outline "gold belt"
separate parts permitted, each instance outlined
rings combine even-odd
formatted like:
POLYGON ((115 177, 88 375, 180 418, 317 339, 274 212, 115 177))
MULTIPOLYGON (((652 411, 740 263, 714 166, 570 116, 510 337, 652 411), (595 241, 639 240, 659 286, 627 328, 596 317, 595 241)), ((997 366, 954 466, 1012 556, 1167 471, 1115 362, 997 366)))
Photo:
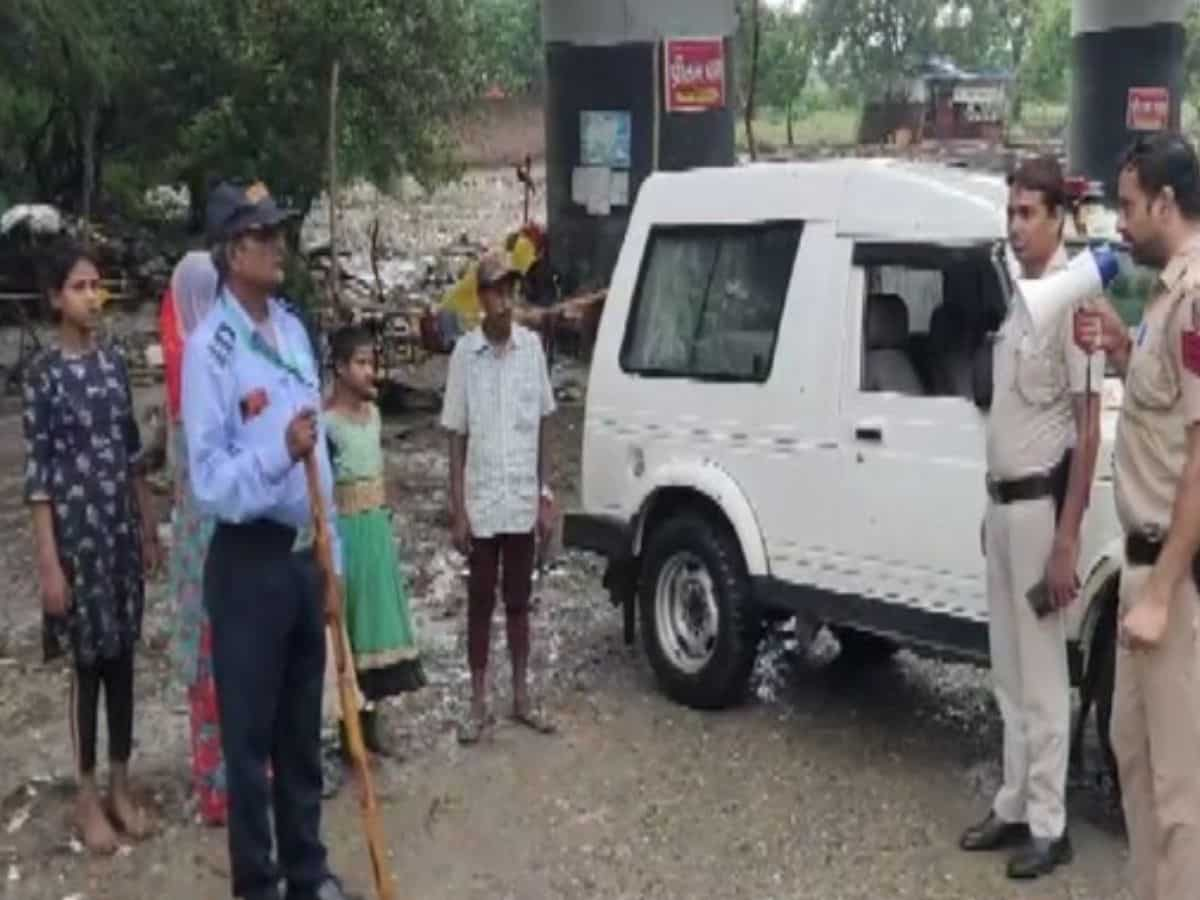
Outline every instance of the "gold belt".
POLYGON ((375 509, 386 507, 387 503, 385 484, 382 478, 373 478, 354 481, 335 485, 335 500, 338 514, 347 516, 375 509))

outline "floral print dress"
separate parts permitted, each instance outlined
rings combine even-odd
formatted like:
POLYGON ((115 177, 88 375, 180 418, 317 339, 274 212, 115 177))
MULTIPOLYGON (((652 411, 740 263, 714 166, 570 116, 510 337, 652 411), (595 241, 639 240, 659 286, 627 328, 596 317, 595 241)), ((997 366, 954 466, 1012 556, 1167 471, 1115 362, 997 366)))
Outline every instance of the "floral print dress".
POLYGON ((24 384, 25 496, 28 503, 49 502, 57 547, 68 589, 67 615, 44 619, 44 650, 47 661, 70 652, 77 667, 85 667, 129 653, 140 638, 144 601, 140 519, 133 484, 134 471, 141 464, 142 446, 135 418, 127 369, 119 353, 104 345, 77 356, 55 348, 42 352, 31 364, 24 384))

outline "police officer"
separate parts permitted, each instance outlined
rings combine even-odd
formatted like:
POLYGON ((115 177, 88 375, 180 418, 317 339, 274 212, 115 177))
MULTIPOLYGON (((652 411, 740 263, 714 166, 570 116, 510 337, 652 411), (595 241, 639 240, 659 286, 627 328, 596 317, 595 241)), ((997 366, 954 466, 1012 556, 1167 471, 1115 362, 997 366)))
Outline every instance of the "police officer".
POLYGON ((1161 134, 1139 140, 1128 152, 1119 171, 1119 227, 1137 262, 1162 270, 1134 337, 1110 306, 1077 318, 1076 333, 1082 347, 1102 345, 1125 378, 1124 403, 1118 426, 1114 456, 1116 509, 1127 538, 1120 582, 1120 618, 1112 737, 1121 783, 1137 900, 1191 900, 1200 895, 1200 634, 1194 560, 1200 545, 1200 378, 1200 164, 1191 145, 1177 134, 1161 134))
MULTIPOLYGON (((204 571, 204 595, 213 630, 213 657, 229 795, 228 827, 233 896, 250 900, 278 900, 281 876, 287 886, 286 900, 347 900, 341 885, 330 873, 319 832, 322 782, 320 736, 326 649, 321 579, 311 551, 310 508, 302 460, 316 452, 327 511, 333 515, 331 470, 316 413, 320 403, 317 365, 303 324, 272 296, 283 281, 284 242, 281 228, 287 217, 260 183, 243 190, 224 183, 211 194, 208 213, 210 234, 219 242, 213 256, 223 285, 216 305, 187 340, 181 393, 193 492, 199 506, 218 520, 204 571), (273 862, 269 814, 273 808, 279 868, 273 862)), ((331 517, 335 563, 340 572, 340 549, 331 517)))
MULTIPOLYGON (((1006 867, 1009 878, 1036 878, 1071 860, 1072 851, 1066 827, 1065 796, 1069 745, 1070 691, 1063 610, 1076 598, 1078 588, 1079 532, 1090 492, 1099 442, 1099 399, 1089 392, 1088 357, 1075 343, 1070 309, 1042 333, 1036 333, 1017 299, 994 344, 993 397, 987 429, 988 503, 984 525, 991 660, 995 694, 1004 725, 1003 783, 986 818, 963 833, 960 845, 969 852, 1016 848, 1006 867)), ((1011 176, 1007 211, 1010 248, 1025 278, 1039 278, 1063 268, 1068 261, 1062 238, 1067 196, 1058 161, 1044 157, 1027 160, 1011 176)), ((1093 392, 1100 390, 1104 372, 1103 354, 1093 354, 1090 382, 1093 392)))

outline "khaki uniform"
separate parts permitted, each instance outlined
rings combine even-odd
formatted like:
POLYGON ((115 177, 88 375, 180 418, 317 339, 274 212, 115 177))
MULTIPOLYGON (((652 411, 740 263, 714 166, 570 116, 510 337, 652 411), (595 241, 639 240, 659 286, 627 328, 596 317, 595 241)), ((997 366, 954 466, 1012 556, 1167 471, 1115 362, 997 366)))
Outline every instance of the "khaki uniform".
MULTIPOLYGON (((990 653, 995 694, 1004 724, 1003 783, 992 808, 1001 821, 1028 824, 1034 837, 1058 839, 1066 828, 1065 797, 1070 725, 1069 675, 1063 614, 1053 613, 1039 620, 1025 595, 1044 576, 1056 530, 1055 504, 1052 496, 1003 504, 990 499, 985 520, 990 653)), ((1074 344, 1071 309, 1045 334, 1035 335, 1015 301, 994 346, 993 399, 987 430, 988 477, 1001 482, 1050 473, 1074 444, 1077 435, 1071 396, 1085 394, 1089 358, 1074 344)), ((1100 392, 1105 363, 1101 354, 1092 357, 1092 391, 1100 392)), ((1049 267, 1048 274, 1065 267, 1068 258, 1061 247, 1049 267)))
MULTIPOLYGON (((1121 779, 1136 895, 1141 900, 1192 900, 1200 895, 1200 659, 1197 646, 1200 612, 1195 584, 1189 576, 1181 583, 1172 600, 1167 635, 1153 651, 1118 649, 1112 739, 1121 779)), ((1182 334, 1200 326, 1200 242, 1198 238, 1168 263, 1139 327, 1125 381, 1125 400, 1117 433, 1114 462, 1117 511, 1126 534, 1154 527, 1166 533, 1187 455, 1186 428, 1200 420, 1200 378, 1183 365, 1182 334)), ((1122 614, 1133 604, 1151 569, 1126 563, 1121 576, 1120 599, 1122 614)))

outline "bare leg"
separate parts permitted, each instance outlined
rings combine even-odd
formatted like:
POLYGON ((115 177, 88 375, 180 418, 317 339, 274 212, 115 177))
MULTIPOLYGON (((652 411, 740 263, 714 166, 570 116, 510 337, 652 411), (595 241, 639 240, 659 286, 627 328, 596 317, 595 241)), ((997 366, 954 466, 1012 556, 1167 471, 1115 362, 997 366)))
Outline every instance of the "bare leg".
POLYGON ((73 672, 68 706, 71 737, 76 760, 78 784, 74 822, 87 849, 98 854, 111 854, 117 847, 117 836, 104 810, 95 779, 95 758, 100 680, 98 668, 78 668, 73 672))

